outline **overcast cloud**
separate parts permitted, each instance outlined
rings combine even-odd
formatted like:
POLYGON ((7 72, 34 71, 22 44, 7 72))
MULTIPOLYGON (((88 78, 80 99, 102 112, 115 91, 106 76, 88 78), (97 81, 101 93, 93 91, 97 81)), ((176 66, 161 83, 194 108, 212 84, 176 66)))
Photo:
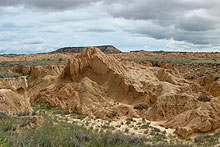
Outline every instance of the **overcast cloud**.
POLYGON ((212 51, 210 52, 220 51, 220 0, 198 0, 194 1, 188 0, 115 0, 36 0, 8 0, 6 1, 0 1, 0 53, 27 53, 48 52, 64 46, 80 46, 95 45, 112 44, 124 51, 137 50, 143 49, 148 50, 186 51, 212 51))

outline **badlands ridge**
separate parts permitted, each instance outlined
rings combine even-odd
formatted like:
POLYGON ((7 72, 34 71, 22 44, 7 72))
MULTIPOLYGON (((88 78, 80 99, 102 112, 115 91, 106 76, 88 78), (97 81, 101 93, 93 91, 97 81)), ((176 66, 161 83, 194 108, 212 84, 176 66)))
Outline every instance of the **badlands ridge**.
POLYGON ((0 112, 5 112, 9 114, 14 114, 20 112, 27 112, 31 113, 33 111, 30 105, 30 101, 48 105, 59 109, 66 110, 84 115, 95 116, 99 118, 117 120, 126 117, 139 117, 144 118, 150 121, 157 121, 161 126, 174 129, 176 134, 184 138, 195 133, 212 131, 220 128, 220 83, 211 76, 200 82, 184 78, 178 70, 173 70, 169 68, 165 68, 166 64, 160 64, 160 67, 152 66, 154 64, 147 62, 140 63, 133 61, 125 60, 121 60, 121 54, 110 55, 102 53, 98 48, 92 47, 87 47, 82 50, 80 54, 72 54, 62 55, 70 58, 66 65, 50 65, 29 67, 25 66, 1 67, 0 71, 15 72, 21 73, 25 76, 13 78, 4 78, 0 79, 0 112))

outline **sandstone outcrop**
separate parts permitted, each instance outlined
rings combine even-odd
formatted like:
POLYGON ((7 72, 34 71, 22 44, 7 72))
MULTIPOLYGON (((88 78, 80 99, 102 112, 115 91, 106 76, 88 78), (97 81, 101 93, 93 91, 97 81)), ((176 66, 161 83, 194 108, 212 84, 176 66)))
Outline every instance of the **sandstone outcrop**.
POLYGON ((200 85, 204 86, 207 91, 208 92, 213 96, 215 97, 220 96, 220 82, 219 80, 215 80, 215 77, 212 75, 209 76, 204 78, 203 78, 199 81, 200 85))
POLYGON ((103 118, 116 118, 124 116, 142 117, 152 121, 165 121, 164 126, 176 129, 176 133, 184 137, 192 134, 193 133, 210 131, 219 127, 218 116, 218 98, 211 98, 211 101, 205 102, 199 101, 198 98, 202 93, 208 94, 205 89, 198 84, 173 75, 172 71, 160 68, 142 66, 133 62, 129 64, 123 64, 114 58, 103 54, 99 49, 91 47, 83 49, 80 55, 70 60, 67 64, 64 70, 57 80, 37 95, 34 100, 41 103, 45 103, 58 108, 76 112, 81 114, 92 115, 103 118), (140 104, 144 104, 144 109, 136 109, 140 104))
POLYGON ((30 70, 28 80, 28 86, 27 90, 28 92, 28 96, 30 99, 31 100, 42 90, 43 90, 57 79, 60 74, 61 74, 65 67, 65 65, 47 65, 43 66, 35 66, 30 68, 30 70))
POLYGON ((26 77, 19 77, 15 78, 4 78, 0 79, 0 112, 9 114, 24 113, 31 113, 32 111, 29 100, 27 96, 27 89, 28 85, 27 84, 26 77))
POLYGON ((210 94, 214 96, 215 97, 220 96, 220 81, 217 81, 213 82, 209 89, 210 94))
POLYGON ((29 66, 24 66, 14 65, 16 66, 4 67, 0 67, 0 71, 4 71, 8 72, 17 73, 24 74, 22 75, 26 76, 30 75, 31 69, 31 67, 29 66))
POLYGON ((17 73, 27 76, 27 81, 28 85, 27 90, 28 97, 31 99, 37 95, 41 90, 45 88, 52 83, 52 81, 58 77, 64 69, 65 67, 65 65, 51 65, 31 66, 27 66, 13 65, 15 66, 4 67, 0 67, 0 71, 4 71, 12 73, 17 73))
POLYGON ((220 127, 220 97, 216 97, 211 100, 211 102, 199 102, 197 103, 195 108, 193 109, 188 110, 176 116, 169 120, 165 123, 165 126, 168 127, 176 129, 175 133, 184 138, 194 133, 206 132, 214 130, 220 127))

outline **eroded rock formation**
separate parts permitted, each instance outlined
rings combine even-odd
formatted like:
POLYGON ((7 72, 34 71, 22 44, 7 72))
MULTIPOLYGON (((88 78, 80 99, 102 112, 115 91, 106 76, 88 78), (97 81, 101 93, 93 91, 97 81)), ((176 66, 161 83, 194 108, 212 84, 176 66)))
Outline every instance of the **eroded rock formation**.
POLYGON ((0 112, 1 112, 9 114, 24 113, 31 113, 32 111, 29 100, 27 96, 27 89, 28 85, 27 84, 26 77, 18 77, 16 78, 4 78, 0 79, 0 112))
POLYGON ((99 49, 91 47, 83 49, 80 55, 70 60, 67 64, 64 70, 57 80, 43 91, 42 91, 35 97, 35 101, 48 104, 55 107, 68 110, 87 115, 94 115, 103 118, 115 118, 123 116, 143 117, 153 121, 165 121, 164 126, 176 129, 176 133, 184 137, 196 132, 203 132, 210 131, 219 127, 218 108, 219 103, 218 98, 211 98, 211 102, 202 102, 197 99, 202 94, 208 94, 204 88, 197 84, 179 77, 174 76, 172 72, 168 70, 159 68, 142 66, 135 63, 123 64, 114 58, 103 54, 99 49), (137 104, 147 105, 147 109, 134 109, 137 104))

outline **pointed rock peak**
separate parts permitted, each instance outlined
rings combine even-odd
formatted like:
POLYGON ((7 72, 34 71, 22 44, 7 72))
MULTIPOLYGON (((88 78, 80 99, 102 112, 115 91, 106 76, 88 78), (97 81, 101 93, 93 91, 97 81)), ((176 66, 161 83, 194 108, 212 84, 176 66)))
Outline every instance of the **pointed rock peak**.
POLYGON ((105 56, 103 57, 107 56, 99 49, 94 47, 87 47, 83 48, 83 49, 80 53, 80 57, 87 57, 85 58, 89 59, 95 56, 105 56))
POLYGON ((94 47, 87 47, 83 49, 79 55, 72 59, 68 62, 64 71, 64 74, 61 75, 62 79, 64 77, 72 77, 70 78, 74 81, 79 81, 83 78, 85 77, 89 77, 92 79, 97 79, 101 78, 96 76, 103 76, 109 74, 109 73, 122 74, 126 73, 127 68, 113 57, 105 54, 99 49, 94 47))
POLYGON ((99 68, 100 70, 104 70, 104 68, 112 69, 113 70, 117 70, 115 71, 122 69, 120 68, 125 68, 122 64, 113 57, 105 54, 99 49, 94 47, 85 47, 81 52, 79 56, 77 57, 81 63, 81 67, 83 63, 85 65, 91 65, 89 66, 94 68, 92 69, 96 69, 99 68))

